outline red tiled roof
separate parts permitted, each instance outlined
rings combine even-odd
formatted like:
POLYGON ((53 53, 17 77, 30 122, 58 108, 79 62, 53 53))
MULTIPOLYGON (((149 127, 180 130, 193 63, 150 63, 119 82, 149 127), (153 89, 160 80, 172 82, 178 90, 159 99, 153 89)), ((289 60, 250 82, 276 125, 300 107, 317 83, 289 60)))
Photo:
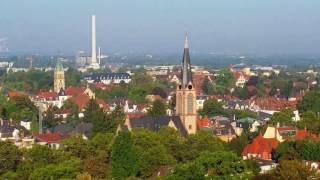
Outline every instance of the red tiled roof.
POLYGON ((22 96, 24 95, 20 93, 15 91, 9 91, 8 93, 8 97, 13 97, 22 96))
MULTIPOLYGON (((79 108, 81 110, 85 108, 87 104, 90 100, 90 97, 88 95, 84 94, 80 94, 71 98, 71 101, 76 104, 79 108)), ((106 110, 109 110, 110 108, 108 104, 104 101, 101 99, 97 99, 99 98, 95 99, 98 105, 102 108, 106 110)))
POLYGON ((56 114, 70 114, 71 112, 71 110, 69 109, 59 109, 56 114))
POLYGON ((248 156, 248 154, 254 154, 258 155, 255 157, 258 159, 268 160, 271 159, 270 156, 272 150, 276 149, 279 143, 279 142, 277 139, 273 138, 265 138, 261 135, 263 134, 259 134, 253 141, 251 144, 246 145, 244 149, 243 148, 242 156, 248 156))
POLYGON ((294 131, 297 129, 290 127, 280 127, 276 129, 280 132, 285 131, 294 131))
POLYGON ((82 94, 84 93, 85 89, 81 87, 68 87, 67 89, 66 87, 65 93, 66 91, 66 95, 71 96, 82 94))
POLYGON ((309 134, 307 130, 298 130, 296 134, 296 139, 299 140, 305 138, 307 135, 308 137, 308 133, 309 134))
POLYGON ((40 92, 37 96, 41 98, 55 98, 57 95, 57 93, 56 93, 52 91, 53 92, 47 91, 43 92, 40 92))
POLYGON ((148 114, 139 112, 135 112, 133 113, 129 113, 125 114, 127 115, 129 119, 141 118, 146 116, 148 114))
POLYGON ((282 137, 286 140, 301 140, 307 137, 309 137, 314 140, 320 140, 320 137, 315 134, 313 134, 310 132, 309 132, 305 129, 298 129, 290 127, 279 127, 281 128, 277 128, 279 132, 279 133, 287 131, 293 131, 296 133, 292 136, 284 136, 282 137))
POLYGON ((199 129, 203 127, 209 127, 210 125, 210 120, 206 117, 203 118, 198 120, 197 121, 197 128, 199 129))
POLYGON ((88 96, 85 94, 80 94, 76 96, 72 98, 71 97, 71 101, 75 103, 79 108, 80 110, 84 109, 86 105, 89 101, 90 100, 89 96, 88 96))
POLYGON ((239 79, 242 75, 244 79, 249 80, 250 77, 246 75, 242 72, 240 71, 241 72, 237 71, 235 72, 233 72, 234 77, 237 79, 239 79))
POLYGON ((104 100, 100 99, 96 99, 97 104, 101 107, 99 108, 102 108, 106 110, 109 110, 110 108, 110 107, 104 100))
POLYGON ((38 134, 34 135, 37 141, 50 143, 54 143, 59 142, 62 138, 61 134, 59 133, 49 133, 45 134, 38 134))
POLYGON ((289 101, 285 99, 280 99, 273 97, 259 97, 257 98, 253 98, 251 103, 253 103, 262 109, 267 110, 276 110, 280 111, 286 108, 289 108, 296 109, 297 103, 297 101, 289 101))

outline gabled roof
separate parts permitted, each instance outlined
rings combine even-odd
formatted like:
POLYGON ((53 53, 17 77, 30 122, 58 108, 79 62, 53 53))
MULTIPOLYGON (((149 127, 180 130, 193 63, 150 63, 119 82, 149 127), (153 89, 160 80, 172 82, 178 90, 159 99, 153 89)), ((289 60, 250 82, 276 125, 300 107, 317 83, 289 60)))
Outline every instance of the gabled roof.
POLYGON ((38 142, 45 142, 49 144, 54 143, 56 143, 62 140, 62 137, 60 133, 49 133, 45 134, 38 134, 34 135, 34 136, 38 142))
POLYGON ((135 112, 131 113, 126 113, 127 117, 130 119, 141 118, 147 116, 147 113, 138 112, 135 112))
POLYGON ((280 111, 286 108, 289 108, 296 109, 297 105, 297 101, 289 101, 285 99, 272 97, 260 97, 256 98, 253 98, 251 99, 251 103, 253 103, 259 107, 260 108, 266 110, 276 110, 280 111))
POLYGON ((263 134, 259 134, 253 141, 251 144, 246 145, 242 152, 242 156, 248 156, 248 154, 253 154, 260 155, 256 158, 263 158, 265 153, 270 154, 271 154, 273 149, 274 151, 277 147, 279 143, 279 141, 275 138, 265 138, 261 135, 263 134))
MULTIPOLYGON (((90 97, 88 95, 84 94, 79 94, 79 95, 72 97, 70 100, 78 106, 80 110, 84 109, 89 101, 90 101, 90 97)), ((106 102, 101 99, 96 98, 95 100, 101 109, 102 108, 106 110, 109 110, 110 108, 110 107, 106 102)))
POLYGON ((80 110, 84 109, 86 105, 90 100, 89 96, 88 96, 85 94, 80 94, 76 96, 71 98, 71 101, 75 103, 79 108, 80 110))
POLYGON ((86 123, 82 122, 80 123, 74 124, 70 123, 66 124, 61 124, 56 126, 51 129, 52 132, 62 134, 60 135, 66 136, 71 135, 69 134, 76 133, 83 134, 87 136, 90 136, 93 126, 93 124, 91 123, 86 123))
POLYGON ((318 135, 314 134, 313 134, 305 129, 298 129, 291 127, 279 127, 277 129, 279 133, 283 138, 285 140, 301 140, 308 137, 314 140, 320 140, 320 137, 318 135))
POLYGON ((52 91, 43 91, 45 92, 40 92, 37 96, 37 97, 42 98, 49 99, 50 98, 54 99, 53 98, 57 97, 57 93, 52 91))
POLYGON ((83 94, 85 90, 85 88, 81 87, 70 87, 66 88, 65 92, 68 96, 72 96, 76 95, 83 94))
POLYGON ((109 110, 110 108, 110 107, 104 100, 100 99, 97 98, 96 100, 97 104, 101 107, 100 108, 106 109, 104 110, 109 110))
POLYGON ((198 120, 197 123, 197 128, 200 129, 204 127, 210 127, 211 121, 207 118, 209 117, 205 117, 203 118, 198 120))
POLYGON ((15 91, 9 91, 8 93, 8 97, 15 97, 22 96, 24 95, 20 93, 15 91))
POLYGON ((172 121, 177 129, 181 134, 181 135, 186 136, 187 134, 187 132, 179 116, 162 116, 158 117, 145 117, 139 118, 129 119, 130 124, 132 128, 146 128, 155 131, 159 131, 161 127, 170 125, 169 124, 171 120, 172 121))

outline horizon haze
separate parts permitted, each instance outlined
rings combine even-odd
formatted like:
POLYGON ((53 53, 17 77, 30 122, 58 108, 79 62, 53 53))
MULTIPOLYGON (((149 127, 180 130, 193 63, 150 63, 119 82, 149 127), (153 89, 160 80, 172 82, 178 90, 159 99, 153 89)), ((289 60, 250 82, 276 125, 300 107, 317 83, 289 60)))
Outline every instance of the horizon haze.
POLYGON ((320 50, 320 1, 312 0, 307 1, 291 0, 284 0, 280 1, 272 0, 263 2, 254 0, 230 1, 205 0, 201 1, 166 0, 158 1, 143 0, 137 1, 123 0, 97 1, 99 0, 83 1, 71 0, 67 1, 39 0, 20 1, 16 0, 3 0, 0 7, 0 38, 6 38, 8 47, 11 52, 22 52, 46 54, 51 53, 75 54, 79 50, 83 50, 90 54, 91 40, 91 15, 96 15, 97 21, 97 46, 101 47, 103 53, 179 53, 183 47, 183 41, 185 33, 189 33, 192 52, 226 54, 258 54, 262 55, 283 54, 319 54, 320 50))

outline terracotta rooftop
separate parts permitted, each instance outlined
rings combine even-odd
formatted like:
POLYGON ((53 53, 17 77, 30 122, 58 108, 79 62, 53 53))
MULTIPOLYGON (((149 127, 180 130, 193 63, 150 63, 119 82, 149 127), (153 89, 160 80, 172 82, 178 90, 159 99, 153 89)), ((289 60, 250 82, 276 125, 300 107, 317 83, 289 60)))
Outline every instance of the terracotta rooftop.
POLYGON ((297 101, 289 101, 285 99, 281 99, 273 97, 259 97, 251 99, 251 103, 253 103, 262 109, 267 110, 275 110, 280 111, 286 108, 289 108, 296 109, 297 105, 297 101))
POLYGON ((204 117, 204 118, 197 120, 197 128, 199 129, 203 127, 210 127, 210 123, 211 121, 207 118, 209 117, 204 117))
POLYGON ((45 134, 38 134, 34 135, 37 141, 50 143, 56 143, 60 141, 61 141, 62 137, 60 133, 49 133, 45 134))
POLYGON ((76 95, 83 94, 85 90, 85 88, 81 87, 67 87, 65 91, 68 96, 72 96, 76 95))
POLYGON ((42 92, 38 93, 37 97, 42 98, 47 98, 45 99, 51 98, 55 98, 57 95, 58 94, 52 91, 44 91, 46 92, 42 92))
POLYGON ((263 134, 259 134, 253 141, 251 144, 246 145, 244 149, 243 148, 242 156, 248 156, 249 154, 253 154, 257 155, 257 159, 267 160, 271 159, 270 155, 272 151, 272 150, 276 149, 279 143, 279 142, 277 139, 273 138, 265 138, 261 135, 263 134))
POLYGON ((20 93, 15 91, 9 91, 8 93, 8 97, 13 97, 22 96, 24 95, 20 93))

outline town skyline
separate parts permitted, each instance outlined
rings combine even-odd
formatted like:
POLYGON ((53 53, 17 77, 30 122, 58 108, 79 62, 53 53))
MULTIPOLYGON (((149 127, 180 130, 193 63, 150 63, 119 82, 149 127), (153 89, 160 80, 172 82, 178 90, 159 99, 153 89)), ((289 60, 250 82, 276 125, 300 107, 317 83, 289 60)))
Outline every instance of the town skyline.
POLYGON ((90 18, 93 13, 97 16, 97 46, 101 47, 102 51, 108 53, 124 52, 129 53, 176 53, 180 52, 184 35, 187 31, 190 36, 193 52, 206 53, 229 54, 245 53, 254 54, 314 54, 320 52, 320 26, 317 20, 320 16, 316 9, 320 2, 314 1, 303 2, 286 0, 279 2, 272 1, 264 2, 246 1, 246 3, 240 2, 232 2, 204 1, 200 3, 193 1, 187 3, 166 1, 155 2, 142 1, 138 3, 127 1, 118 2, 112 1, 99 3, 98 1, 77 3, 73 1, 65 2, 42 2, 33 0, 28 2, 4 1, 0 9, 1 23, 0 38, 7 38, 7 46, 11 52, 24 52, 48 54, 62 53, 69 54, 75 54, 79 49, 90 53, 90 18), (15 7, 15 14, 10 13, 15 7))

